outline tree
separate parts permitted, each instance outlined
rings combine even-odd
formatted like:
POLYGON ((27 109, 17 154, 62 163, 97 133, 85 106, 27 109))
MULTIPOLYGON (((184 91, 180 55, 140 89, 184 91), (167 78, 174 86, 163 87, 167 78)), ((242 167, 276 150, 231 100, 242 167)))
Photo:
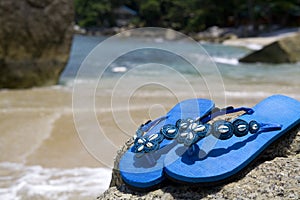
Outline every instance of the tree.
POLYGON ((100 27, 106 26, 107 27, 114 26, 115 24, 113 9, 119 6, 119 1, 115 0, 114 1, 104 0, 75 0, 75 3, 76 21, 80 26, 87 27, 95 26, 100 27))
POLYGON ((122 5, 129 7, 137 12, 136 21, 139 26, 157 26, 170 28, 186 32, 197 32, 212 26, 231 26, 252 25, 255 29, 262 25, 267 26, 275 23, 282 26, 295 25, 300 25, 300 0, 225 0, 172 0, 86 0, 75 0, 76 21, 80 26, 89 27, 93 26, 102 27, 110 27, 115 26, 116 18, 114 13, 114 9, 122 5))

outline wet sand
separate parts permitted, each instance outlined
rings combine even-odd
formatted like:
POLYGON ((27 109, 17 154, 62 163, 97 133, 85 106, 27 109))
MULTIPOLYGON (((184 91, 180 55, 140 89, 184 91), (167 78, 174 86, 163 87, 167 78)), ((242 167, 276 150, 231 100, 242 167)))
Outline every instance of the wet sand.
MULTIPOLYGON (((44 167, 57 167, 61 168, 80 167, 106 167, 102 163, 96 160, 93 156, 89 154, 80 140, 75 127, 74 122, 72 108, 72 93, 70 89, 57 88, 41 88, 25 90, 4 90, 0 92, 0 122, 1 142, 0 149, 2 153, 0 156, 0 162, 13 162, 22 163, 28 165, 40 165, 44 167)), ((129 110, 117 110, 114 117, 109 109, 96 111, 98 119, 108 140, 110 140, 117 150, 128 138, 134 134, 137 126, 150 118, 154 118, 164 114, 168 110, 176 104, 177 98, 170 96, 160 96, 150 97, 146 96, 144 97, 132 97, 129 110), (120 116, 122 116, 122 112, 129 112, 132 119, 124 119, 120 121, 120 116), (118 117, 118 123, 115 122, 118 117)), ((248 99, 232 97, 227 99, 228 105, 232 105, 239 106, 245 104, 251 106, 261 99, 257 98, 248 99)), ((103 149, 103 153, 108 154, 112 161, 117 152, 106 152, 103 149)), ((102 103, 104 98, 109 102, 111 97, 100 96, 102 103)))
POLYGON ((71 108, 71 93, 60 89, 46 88, 26 90, 18 90, 4 91, 0 92, 1 99, 0 108, 1 115, 0 118, 1 140, 1 152, 6 152, 0 155, 0 162, 13 162, 22 163, 28 165, 40 165, 44 167, 57 167, 61 168, 88 166, 89 167, 100 167, 101 165, 91 157, 83 147, 75 130, 73 120, 71 108))

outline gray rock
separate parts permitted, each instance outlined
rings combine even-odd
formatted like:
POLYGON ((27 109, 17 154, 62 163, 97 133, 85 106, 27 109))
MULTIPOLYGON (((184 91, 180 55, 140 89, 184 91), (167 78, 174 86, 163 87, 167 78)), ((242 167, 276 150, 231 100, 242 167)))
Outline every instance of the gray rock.
POLYGON ((225 40, 237 38, 237 35, 233 29, 226 28, 222 28, 215 26, 211 27, 210 27, 204 31, 198 33, 194 35, 190 35, 196 40, 201 41, 205 41, 219 43, 224 41, 225 40))
MULTIPOLYGON (((243 172, 238 175, 234 181, 219 186, 211 187, 204 187, 177 185, 169 182, 164 186, 156 190, 148 192, 138 192, 130 190, 122 181, 117 170, 114 170, 110 187, 107 191, 100 195, 97 199, 132 199, 136 200, 159 199, 165 199, 169 200, 178 199, 269 199, 300 199, 300 183, 299 179, 300 161, 300 125, 286 134, 279 140, 271 145, 256 161, 248 166, 243 172)), ((116 169, 117 169, 120 157, 130 146, 133 140, 131 138, 122 148, 118 153, 115 163, 116 169)))
POLYGON ((0 88, 25 88, 35 86, 48 85, 57 83, 60 74, 67 62, 69 55, 73 32, 72 34, 74 14, 73 0, 0 0, 0 25, 1 23, 0 33, 0 88))
POLYGON ((240 59, 240 62, 246 62, 251 63, 255 62, 274 63, 290 63, 299 62, 300 60, 300 33, 294 35, 293 36, 285 37, 266 46, 260 50, 256 51, 253 52, 240 59))

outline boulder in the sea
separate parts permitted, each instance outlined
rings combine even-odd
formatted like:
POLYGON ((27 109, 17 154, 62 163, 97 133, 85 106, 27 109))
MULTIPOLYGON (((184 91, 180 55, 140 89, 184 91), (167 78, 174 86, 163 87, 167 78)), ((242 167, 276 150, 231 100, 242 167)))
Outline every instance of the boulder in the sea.
POLYGON ((8 0, 0 0, 0 22, 1 26, 0 31, 0 88, 25 88, 37 86, 56 84, 60 74, 66 65, 69 55, 73 32, 74 9, 73 0, 8 0))
POLYGON ((241 62, 254 63, 252 62, 274 63, 292 63, 299 62, 300 60, 300 33, 299 33, 292 36, 285 37, 278 40, 266 46, 260 50, 252 52, 239 60, 241 62))

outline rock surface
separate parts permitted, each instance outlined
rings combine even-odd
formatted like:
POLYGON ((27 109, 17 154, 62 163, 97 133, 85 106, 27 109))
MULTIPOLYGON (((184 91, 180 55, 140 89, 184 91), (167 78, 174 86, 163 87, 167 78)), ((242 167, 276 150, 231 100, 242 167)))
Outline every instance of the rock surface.
MULTIPOLYGON (((299 172, 300 168, 300 125, 283 136, 283 138, 272 144, 260 157, 257 161, 250 165, 236 178, 234 182, 230 182, 219 186, 203 188, 204 187, 177 185, 168 181, 163 186, 156 190, 146 193, 136 192, 131 190, 123 183, 117 170, 114 170, 110 187, 108 190, 98 197, 98 199, 134 199, 138 200, 163 199, 171 200, 172 199, 300 199, 300 176, 299 172)), ((119 160, 122 154, 132 143, 132 138, 119 150, 115 163, 115 169, 118 166, 119 160)))
POLYGON ((292 36, 282 38, 262 48, 261 50, 255 51, 244 57, 240 59, 240 62, 251 62, 249 63, 255 62, 276 63, 292 63, 299 62, 300 60, 300 33, 298 33, 292 36))
POLYGON ((68 59, 72 38, 72 31, 74 16, 73 0, 0 0, 0 25, 1 23, 0 33, 0 88, 25 88, 35 86, 48 85, 55 84, 58 80, 60 74, 65 66, 68 59))

